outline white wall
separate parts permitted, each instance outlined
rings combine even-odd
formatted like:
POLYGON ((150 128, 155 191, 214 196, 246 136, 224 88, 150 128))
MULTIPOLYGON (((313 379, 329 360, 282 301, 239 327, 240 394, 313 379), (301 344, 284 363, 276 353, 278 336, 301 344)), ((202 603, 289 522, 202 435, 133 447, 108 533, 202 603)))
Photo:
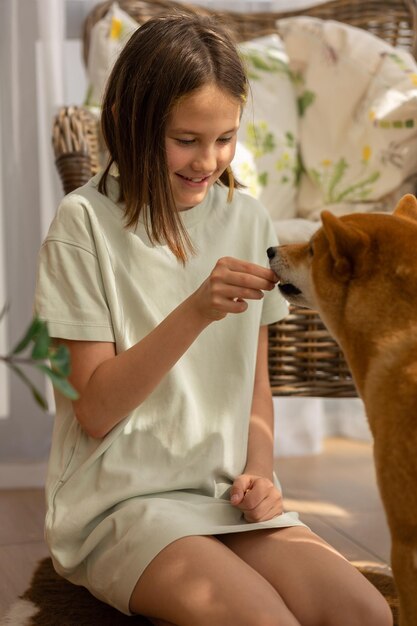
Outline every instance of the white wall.
MULTIPOLYGON (((5 281, 5 260, 4 256, 5 238, 3 219, 3 205, 2 196, 0 193, 0 312, 6 304, 7 299, 5 281)), ((0 361, 0 420, 6 418, 9 413, 9 388, 8 371, 5 364, 0 361)), ((8 324, 6 315, 0 323, 0 354, 5 354, 7 351, 6 341, 8 324)), ((0 150, 0 189, 2 189, 2 155, 0 150)), ((1 124, 0 126, 0 146, 1 144, 1 124)), ((1 107, 1 99, 0 104, 1 107)))
MULTIPOLYGON (((6 324, 2 323, 1 348, 2 353, 17 341, 31 320, 36 261, 41 239, 38 167, 38 144, 35 51, 37 17, 35 0, 20 2, 13 0, 1 0, 0 5, 0 152, 0 222, 1 226, 0 243, 0 307, 5 299, 11 304, 6 324)), ((52 419, 36 406, 30 394, 15 375, 8 375, 2 366, 0 387, 2 412, 7 414, 7 419, 0 420, 0 464, 18 461, 35 463, 45 459, 49 449, 52 419)), ((32 376, 40 386, 44 384, 43 376, 32 376)))

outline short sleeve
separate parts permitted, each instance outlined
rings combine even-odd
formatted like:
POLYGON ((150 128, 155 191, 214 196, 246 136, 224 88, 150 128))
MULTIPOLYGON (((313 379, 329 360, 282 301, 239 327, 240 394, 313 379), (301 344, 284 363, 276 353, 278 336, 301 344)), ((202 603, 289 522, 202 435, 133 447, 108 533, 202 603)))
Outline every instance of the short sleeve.
POLYGON ((261 325, 268 325, 283 319, 287 315, 289 311, 287 303, 282 296, 277 287, 270 292, 265 292, 263 302, 263 306, 261 318, 261 325))
MULTIPOLYGON (((263 304, 260 325, 268 325, 278 321, 286 316, 289 312, 288 305, 277 287, 269 292, 264 292, 263 304)), ((275 228, 269 214, 261 203, 263 219, 265 220, 263 230, 264 234, 262 246, 262 250, 263 258, 266 258, 266 265, 269 266, 266 252, 269 247, 274 247, 279 244, 275 228)))
POLYGON ((82 210, 78 210, 78 216, 76 211, 72 211, 68 220, 68 211, 57 215, 39 254, 37 280, 34 307, 35 314, 47 322, 50 336, 64 339, 102 341, 115 341, 110 311, 107 303, 101 270, 90 234, 82 216, 82 210))

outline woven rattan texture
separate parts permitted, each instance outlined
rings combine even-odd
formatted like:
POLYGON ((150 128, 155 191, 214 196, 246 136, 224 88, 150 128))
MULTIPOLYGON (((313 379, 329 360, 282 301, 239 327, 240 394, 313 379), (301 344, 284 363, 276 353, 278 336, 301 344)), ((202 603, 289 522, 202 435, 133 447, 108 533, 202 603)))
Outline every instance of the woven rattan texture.
MULTIPOLYGON (((323 19, 335 20, 365 29, 393 45, 406 49, 417 58, 417 0, 334 0, 304 9, 300 11, 249 13, 226 11, 216 12, 200 7, 168 0, 119 0, 120 7, 141 23, 156 15, 175 10, 197 12, 216 16, 232 30, 237 42, 277 32, 276 20, 284 17, 307 15, 323 19)), ((356 392, 348 367, 338 346, 330 336, 317 313, 306 309, 291 307, 290 316, 269 327, 269 373, 274 396, 305 396, 348 397, 355 396, 356 392)), ((57 168, 66 194, 84 183, 99 170, 99 145, 96 119, 81 107, 63 107, 55 118, 53 132, 53 145, 57 168)), ((85 63, 88 56, 90 35, 93 25, 106 14, 111 5, 111 0, 95 5, 85 20, 83 32, 83 54, 85 63)))
MULTIPOLYGON (((140 23, 154 16, 170 10, 195 11, 216 15, 231 27, 240 41, 276 32, 276 19, 297 15, 308 15, 324 19, 332 19, 365 29, 380 37, 392 45, 406 48, 415 55, 416 51, 416 4, 414 0, 334 0, 298 11, 248 13, 228 11, 211 11, 204 8, 167 0, 119 0, 119 6, 140 23)), ((93 25, 106 14, 111 4, 110 0, 98 4, 87 17, 84 23, 84 62, 88 57, 90 32, 93 25)))
POLYGON ((269 326, 269 373, 273 395, 296 396, 345 397, 353 397, 357 395, 352 380, 350 372, 340 348, 330 336, 319 316, 315 311, 295 307, 291 307, 290 313, 286 318, 269 326))

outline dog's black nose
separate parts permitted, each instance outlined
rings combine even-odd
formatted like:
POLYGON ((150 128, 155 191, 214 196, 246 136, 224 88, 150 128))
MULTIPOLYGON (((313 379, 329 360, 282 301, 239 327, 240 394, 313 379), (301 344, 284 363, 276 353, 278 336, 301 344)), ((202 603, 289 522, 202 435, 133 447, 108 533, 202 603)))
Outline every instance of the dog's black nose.
POLYGON ((275 254, 275 252, 274 247, 269 247, 267 250, 267 255, 270 260, 274 258, 275 254))

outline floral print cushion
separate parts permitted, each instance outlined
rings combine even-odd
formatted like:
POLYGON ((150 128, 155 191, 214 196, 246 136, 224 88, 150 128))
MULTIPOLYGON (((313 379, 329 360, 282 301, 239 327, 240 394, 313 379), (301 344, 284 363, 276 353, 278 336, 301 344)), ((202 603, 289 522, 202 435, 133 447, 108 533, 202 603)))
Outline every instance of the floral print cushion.
POLYGON ((139 25, 129 14, 122 10, 117 2, 113 2, 105 16, 96 22, 92 28, 90 38, 90 44, 87 64, 88 86, 85 103, 87 106, 100 107, 104 91, 106 82, 115 61, 124 45, 139 25))
POLYGON ((392 210, 391 200, 395 192, 414 191, 414 177, 417 170, 417 64, 408 52, 393 47, 366 31, 336 22, 306 17, 298 17, 278 21, 277 25, 289 58, 289 65, 298 97, 300 117, 299 132, 300 152, 303 168, 297 202, 299 216, 317 220, 321 209, 328 208, 338 214, 359 210, 392 210))
POLYGON ((292 218, 297 214, 296 199, 299 169, 298 152, 298 121, 296 96, 288 65, 288 59, 280 39, 277 35, 271 35, 239 44, 239 51, 247 67, 251 88, 246 106, 244 110, 238 135, 238 141, 253 157, 245 161, 242 157, 242 149, 237 156, 239 160, 239 172, 234 161, 232 165, 238 179, 249 187, 252 193, 261 200, 274 220, 292 218))
POLYGON ((262 191, 259 181, 258 171, 254 157, 251 151, 242 143, 238 140, 236 144, 236 150, 234 158, 231 165, 234 175, 239 182, 245 186, 240 190, 259 199, 262 191))

